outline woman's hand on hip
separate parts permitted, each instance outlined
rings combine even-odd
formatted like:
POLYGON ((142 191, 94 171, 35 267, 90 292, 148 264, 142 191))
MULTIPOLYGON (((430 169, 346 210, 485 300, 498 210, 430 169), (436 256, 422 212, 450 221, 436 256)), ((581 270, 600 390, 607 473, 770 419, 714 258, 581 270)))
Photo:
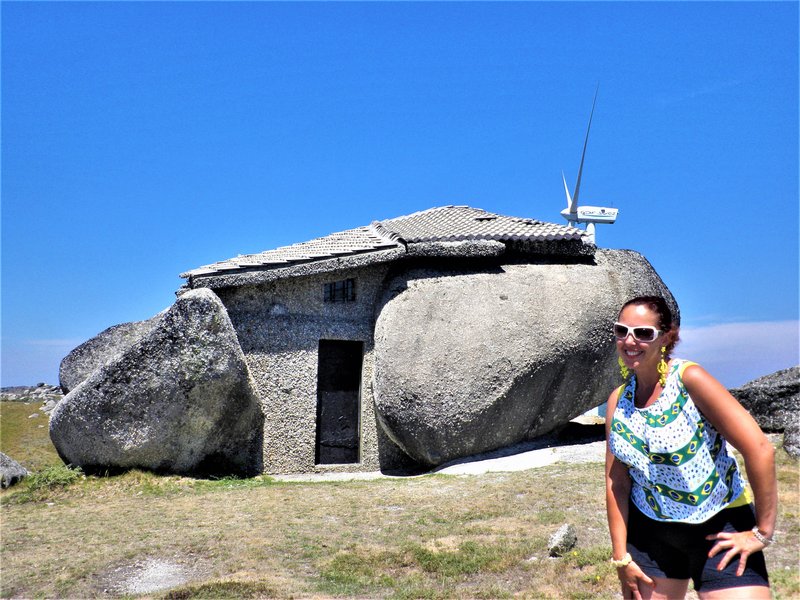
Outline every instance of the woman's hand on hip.
POLYGON ((726 551, 717 568, 720 572, 739 554, 739 563, 737 568, 736 575, 740 576, 744 573, 748 556, 764 549, 765 545, 755 537, 752 531, 745 531, 743 532, 722 532, 706 536, 706 540, 712 541, 716 540, 716 544, 709 550, 708 557, 710 558, 721 552, 726 551))

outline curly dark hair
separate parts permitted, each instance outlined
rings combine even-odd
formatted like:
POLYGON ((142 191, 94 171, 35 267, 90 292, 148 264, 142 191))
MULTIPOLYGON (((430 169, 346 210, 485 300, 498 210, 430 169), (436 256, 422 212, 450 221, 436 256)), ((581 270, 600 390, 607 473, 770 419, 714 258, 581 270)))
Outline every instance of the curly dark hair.
POLYGON ((641 305, 645 306, 658 315, 658 328, 667 335, 666 352, 668 357, 679 340, 679 324, 674 321, 673 313, 665 299, 660 296, 646 295, 633 298, 624 303, 620 310, 620 314, 627 307, 631 305, 641 305))

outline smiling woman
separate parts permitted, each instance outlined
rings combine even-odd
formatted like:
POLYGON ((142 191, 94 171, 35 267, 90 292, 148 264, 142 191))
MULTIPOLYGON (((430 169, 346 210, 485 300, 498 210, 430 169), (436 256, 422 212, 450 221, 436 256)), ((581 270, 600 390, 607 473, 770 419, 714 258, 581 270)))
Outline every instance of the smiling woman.
POLYGON ((684 598, 691 578, 701 600, 736 597, 770 598, 769 583, 762 549, 771 543, 777 512, 777 489, 773 448, 748 412, 712 377, 696 363, 669 357, 678 339, 678 327, 664 298, 648 296, 635 298, 624 304, 614 326, 620 369, 627 382, 612 393, 608 401, 606 475, 608 520, 612 543, 612 564, 617 568, 624 598, 684 598), (756 499, 753 508, 749 491, 728 442, 742 453, 756 499))

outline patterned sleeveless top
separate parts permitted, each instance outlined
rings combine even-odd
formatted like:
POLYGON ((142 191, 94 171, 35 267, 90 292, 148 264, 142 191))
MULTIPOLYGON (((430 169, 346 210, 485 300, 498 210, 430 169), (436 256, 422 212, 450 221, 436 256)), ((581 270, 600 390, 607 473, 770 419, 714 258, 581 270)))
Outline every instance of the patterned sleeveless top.
POLYGON ((632 481, 631 498, 636 507, 644 514, 656 520, 695 523, 703 522, 738 499, 744 500, 746 484, 740 473, 737 463, 725 440, 698 410, 683 384, 682 375, 686 367, 695 363, 674 358, 670 365, 665 386, 658 400, 644 410, 634 407, 636 383, 635 375, 623 386, 612 419, 609 437, 609 447, 614 456, 628 466, 632 481))

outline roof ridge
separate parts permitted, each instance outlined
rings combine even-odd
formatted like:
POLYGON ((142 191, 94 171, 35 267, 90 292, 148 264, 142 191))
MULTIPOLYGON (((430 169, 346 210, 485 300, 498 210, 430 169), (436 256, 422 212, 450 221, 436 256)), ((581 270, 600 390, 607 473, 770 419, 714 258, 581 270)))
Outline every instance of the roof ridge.
POLYGON ((488 213, 486 210, 466 205, 442 205, 444 206, 433 207, 405 215, 401 215, 387 219, 384 219, 378 222, 384 223, 387 221, 395 221, 401 219, 405 219, 426 214, 433 212, 451 209, 466 209, 488 213))

